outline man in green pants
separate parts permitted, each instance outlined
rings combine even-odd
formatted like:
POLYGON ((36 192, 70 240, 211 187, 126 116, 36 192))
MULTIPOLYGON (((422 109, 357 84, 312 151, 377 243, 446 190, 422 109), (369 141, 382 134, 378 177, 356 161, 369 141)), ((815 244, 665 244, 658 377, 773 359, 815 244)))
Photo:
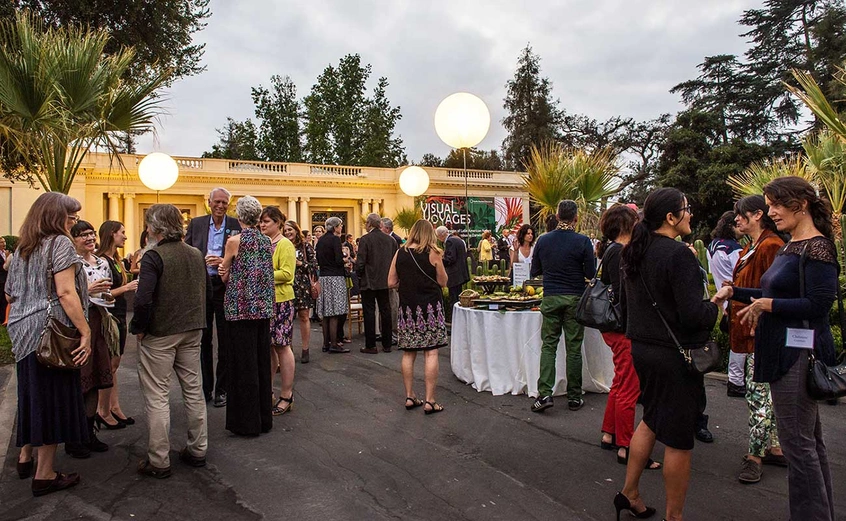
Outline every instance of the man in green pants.
POLYGON ((530 273, 532 277, 543 276, 544 296, 541 306, 542 320, 542 346, 538 384, 538 397, 531 407, 532 412, 541 412, 553 405, 552 393, 556 378, 556 357, 561 334, 563 329, 566 344, 567 386, 568 408, 574 411, 580 409, 584 404, 582 397, 582 363, 581 348, 585 329, 575 321, 577 305, 586 286, 586 280, 594 276, 596 268, 592 242, 588 237, 575 232, 575 228, 578 218, 578 207, 574 200, 563 200, 557 205, 558 228, 541 236, 538 240, 534 250, 530 273))

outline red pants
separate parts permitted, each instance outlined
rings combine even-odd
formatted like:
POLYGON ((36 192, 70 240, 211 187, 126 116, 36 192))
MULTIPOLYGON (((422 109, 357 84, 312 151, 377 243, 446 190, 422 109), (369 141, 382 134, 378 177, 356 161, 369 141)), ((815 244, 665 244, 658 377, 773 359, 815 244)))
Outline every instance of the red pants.
POLYGON ((609 345, 612 351, 615 373, 608 398, 601 431, 615 435, 615 444, 621 447, 628 447, 633 434, 636 404, 640 393, 639 380, 633 365, 631 351, 631 341, 622 333, 611 332, 602 334, 605 343, 609 345))

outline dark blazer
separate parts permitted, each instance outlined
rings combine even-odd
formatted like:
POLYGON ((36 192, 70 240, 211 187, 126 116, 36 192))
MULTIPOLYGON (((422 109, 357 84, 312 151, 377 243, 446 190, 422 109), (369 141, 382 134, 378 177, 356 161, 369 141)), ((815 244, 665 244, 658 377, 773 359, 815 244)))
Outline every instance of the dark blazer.
POLYGON ((464 241, 458 237, 450 235, 446 240, 444 252, 443 261, 448 277, 448 287, 460 286, 470 280, 470 273, 467 264, 467 251, 464 241))
POLYGON ((394 255, 398 249, 396 241, 390 236, 375 228, 360 238, 356 266, 356 271, 359 276, 361 290, 380 290, 388 288, 387 278, 394 255))
MULTIPOLYGON (((208 215, 192 218, 189 223, 186 235, 184 239, 185 243, 198 249, 202 253, 204 257, 208 254, 208 235, 210 223, 212 216, 208 215)), ((232 236, 240 234, 241 228, 239 223, 236 218, 225 216, 224 227, 225 238, 224 239, 224 249, 227 240, 232 236)))
POLYGON ((401 237, 392 231, 389 235, 394 239, 396 243, 398 248, 402 247, 403 242, 401 237))

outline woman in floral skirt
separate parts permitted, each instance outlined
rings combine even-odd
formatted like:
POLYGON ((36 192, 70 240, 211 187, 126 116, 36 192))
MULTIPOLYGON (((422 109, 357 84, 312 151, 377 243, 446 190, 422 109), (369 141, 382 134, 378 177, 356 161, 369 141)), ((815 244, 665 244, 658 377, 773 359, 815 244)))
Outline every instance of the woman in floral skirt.
POLYGON ((442 259, 443 253, 438 247, 433 225, 422 218, 416 222, 411 229, 407 241, 395 254, 389 273, 388 283, 390 287, 399 289, 398 330, 398 348, 403 351, 402 372, 406 395, 405 404, 407 411, 423 405, 425 414, 441 412, 445 408, 434 400, 438 374, 438 348, 447 346, 447 335, 444 316, 442 288, 447 286, 447 276, 442 259), (426 392, 424 402, 417 397, 413 389, 413 367, 418 351, 423 351, 425 356, 424 375, 426 392))
POLYGON ((294 220, 290 220, 285 223, 283 230, 284 235, 292 242, 295 248, 296 264, 293 287, 294 287, 294 305, 300 328, 300 334, 302 343, 301 364, 309 363, 310 321, 310 314, 315 305, 315 301, 311 294, 311 278, 318 278, 318 265, 315 251, 311 244, 305 237, 298 224, 294 220))

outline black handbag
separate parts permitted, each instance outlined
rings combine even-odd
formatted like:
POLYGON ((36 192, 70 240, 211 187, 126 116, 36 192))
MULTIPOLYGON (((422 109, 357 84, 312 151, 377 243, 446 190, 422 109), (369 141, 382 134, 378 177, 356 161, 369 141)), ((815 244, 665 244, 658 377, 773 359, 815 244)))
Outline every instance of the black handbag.
POLYGON ((575 320, 583 326, 593 328, 603 332, 621 332, 623 321, 619 303, 616 301, 612 285, 603 283, 599 275, 602 265, 600 261, 595 277, 588 284, 578 303, 575 320))
MULTIPOLYGON (((846 362, 838 365, 829 367, 822 361, 815 358, 814 350, 810 350, 809 357, 808 375, 806 383, 807 392, 814 400, 835 400, 846 395, 846 362)), ((806 245, 800 256, 800 298, 805 296, 805 275, 806 245)), ((842 332, 844 324, 844 310, 840 285, 838 277, 837 285, 838 313, 842 332)), ((809 323, 806 319, 803 323, 806 329, 810 329, 809 323)), ((846 342, 841 346, 846 350, 846 342)))
POLYGON ((695 348, 683 348, 658 307, 657 303, 648 288, 641 274, 641 281, 651 301, 653 306, 665 327, 671 339, 683 357, 689 370, 695 374, 702 375, 714 371, 720 367, 722 357, 722 353, 720 347, 713 339, 706 342, 703 346, 695 348))

